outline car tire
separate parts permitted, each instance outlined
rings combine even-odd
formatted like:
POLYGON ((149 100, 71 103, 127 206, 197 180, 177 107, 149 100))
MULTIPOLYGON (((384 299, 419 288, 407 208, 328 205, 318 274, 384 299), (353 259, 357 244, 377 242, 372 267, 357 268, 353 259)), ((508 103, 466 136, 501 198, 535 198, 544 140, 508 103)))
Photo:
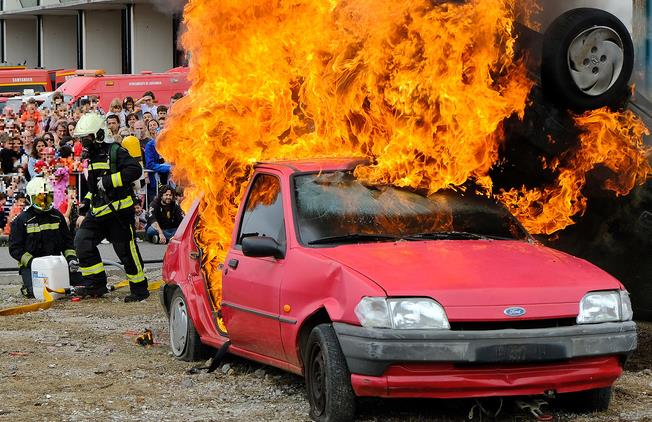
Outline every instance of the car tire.
POLYGON ((601 388, 571 393, 564 394, 560 397, 564 406, 575 411, 586 412, 588 413, 606 411, 609 407, 612 395, 612 387, 607 387, 605 388, 601 388))
POLYGON ((195 328, 189 313, 189 309, 185 298, 180 288, 177 288, 173 294, 170 302, 169 311, 169 326, 170 344, 173 355, 177 358, 184 361, 193 361, 204 360, 209 356, 210 348, 202 344, 199 336, 195 328))
POLYGON ((353 420, 355 413, 355 398, 350 381, 350 374, 334 330, 330 324, 321 324, 312 329, 307 342, 304 355, 306 385, 310 407, 310 416, 314 421, 323 422, 341 422, 353 420))
POLYGON ((634 52, 632 40, 628 30, 618 18, 606 11, 589 8, 578 8, 560 15, 549 27, 544 35, 541 75, 543 90, 549 98, 561 105, 576 111, 580 111, 608 106, 620 106, 628 97, 628 84, 634 67, 634 52))

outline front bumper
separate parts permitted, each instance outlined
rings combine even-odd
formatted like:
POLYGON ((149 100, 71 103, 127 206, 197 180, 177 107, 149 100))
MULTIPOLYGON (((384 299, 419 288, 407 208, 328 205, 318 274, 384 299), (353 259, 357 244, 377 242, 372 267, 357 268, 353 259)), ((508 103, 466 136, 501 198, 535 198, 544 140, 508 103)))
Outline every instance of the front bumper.
POLYGON ((333 324, 350 372, 357 375, 381 376, 390 365, 404 363, 456 363, 479 364, 513 364, 561 362, 576 358, 615 355, 626 355, 635 350, 637 345, 636 326, 633 321, 595 324, 539 329, 473 331, 403 330, 366 328, 343 323, 333 324))

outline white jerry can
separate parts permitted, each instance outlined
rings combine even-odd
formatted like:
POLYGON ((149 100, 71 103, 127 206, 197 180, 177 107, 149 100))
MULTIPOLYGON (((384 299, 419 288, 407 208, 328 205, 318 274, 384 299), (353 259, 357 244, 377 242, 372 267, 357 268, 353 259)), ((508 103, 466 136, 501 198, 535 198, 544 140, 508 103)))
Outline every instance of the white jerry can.
MULTIPOLYGON (((44 291, 46 286, 52 289, 70 288, 69 271, 67 262, 64 256, 60 255, 58 256, 47 256, 34 258, 31 264, 33 290, 35 298, 40 300, 44 300, 44 291)), ((65 295, 54 293, 50 293, 53 299, 59 299, 65 295)))

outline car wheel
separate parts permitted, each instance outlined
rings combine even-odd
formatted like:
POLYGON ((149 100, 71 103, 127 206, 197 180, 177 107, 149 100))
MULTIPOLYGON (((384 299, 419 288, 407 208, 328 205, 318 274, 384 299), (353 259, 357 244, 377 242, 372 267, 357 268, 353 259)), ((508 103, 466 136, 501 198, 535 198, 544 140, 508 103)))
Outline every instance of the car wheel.
POLYGON ((186 301, 180 288, 177 288, 172 296, 169 308, 169 323, 170 345, 174 356, 180 360, 189 361, 195 361, 204 359, 208 357, 209 348, 201 343, 199 335, 196 331, 189 313, 186 301))
POLYGON ((612 390, 610 386, 605 388, 601 388, 571 393, 567 393, 560 396, 563 405, 570 409, 583 412, 596 412, 605 411, 608 409, 612 395, 612 390))
POLYGON ((311 332, 308 339, 304 355, 305 377, 310 407, 310 415, 313 420, 321 422, 341 422, 353 420, 355 412, 355 398, 350 381, 350 374, 334 330, 330 324, 322 324, 315 327, 311 332))
POLYGON ((616 16, 602 10, 587 8, 579 8, 567 12, 559 16, 550 26, 544 36, 541 74, 543 87, 546 95, 561 104, 578 111, 622 104, 628 95, 628 85, 634 63, 634 53, 632 39, 626 27, 616 16))

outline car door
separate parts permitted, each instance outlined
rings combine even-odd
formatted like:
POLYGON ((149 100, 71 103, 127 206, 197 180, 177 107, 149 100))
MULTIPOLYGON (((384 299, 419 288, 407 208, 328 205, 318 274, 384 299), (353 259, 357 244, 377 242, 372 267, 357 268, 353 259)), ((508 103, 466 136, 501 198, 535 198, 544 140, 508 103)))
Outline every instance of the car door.
POLYGON ((267 173, 260 173, 254 178, 242 211, 236 242, 226 259, 223 283, 222 315, 230 337, 232 345, 273 358, 285 360, 280 334, 279 309, 279 293, 285 260, 269 257, 247 257, 242 252, 241 243, 243 238, 249 236, 266 236, 274 238, 284 248, 286 243, 286 238, 280 178, 275 175, 267 173))

